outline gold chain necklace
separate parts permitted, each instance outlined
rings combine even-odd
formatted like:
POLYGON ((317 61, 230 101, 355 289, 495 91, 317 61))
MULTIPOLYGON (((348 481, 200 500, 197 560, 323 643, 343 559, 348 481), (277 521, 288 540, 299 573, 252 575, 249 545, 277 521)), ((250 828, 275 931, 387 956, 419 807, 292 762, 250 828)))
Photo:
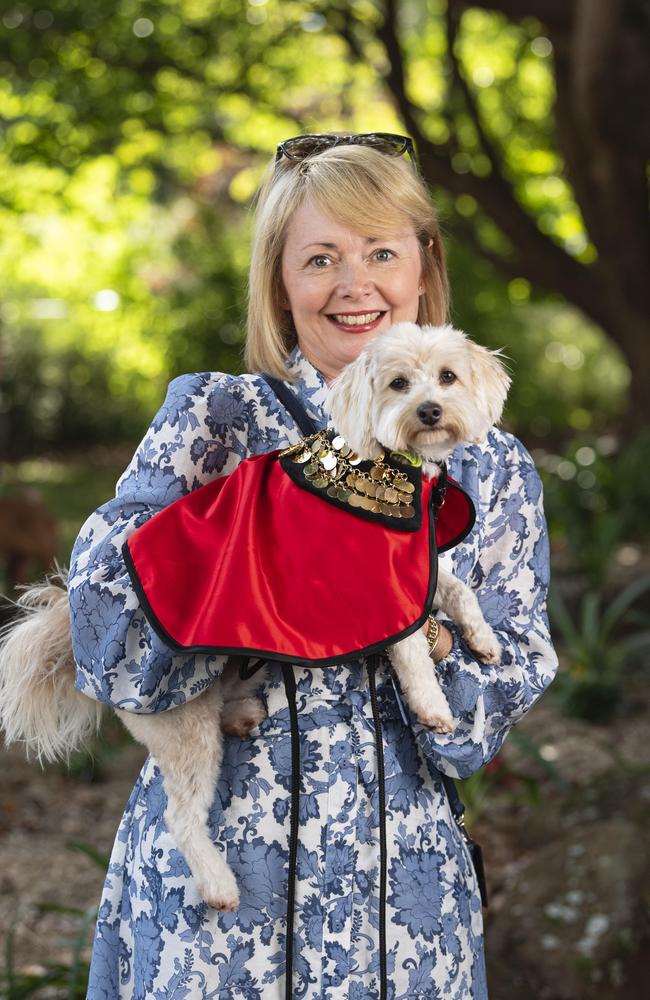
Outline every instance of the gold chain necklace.
POLYGON ((281 451, 281 457, 290 456, 293 463, 302 464, 304 477, 315 487, 323 490, 331 497, 347 503, 351 506, 395 518, 414 518, 413 496, 416 487, 404 473, 383 462, 385 456, 383 452, 373 461, 370 469, 366 472, 358 467, 362 460, 355 454, 342 436, 337 434, 330 439, 331 432, 320 431, 281 451))

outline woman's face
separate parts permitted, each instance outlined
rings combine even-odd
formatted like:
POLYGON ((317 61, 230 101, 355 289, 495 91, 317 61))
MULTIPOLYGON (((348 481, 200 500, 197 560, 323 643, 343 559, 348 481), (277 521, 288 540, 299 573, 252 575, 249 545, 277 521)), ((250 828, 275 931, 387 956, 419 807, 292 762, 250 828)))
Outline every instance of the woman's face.
POLYGON ((411 228, 397 230, 388 238, 373 240, 340 224, 321 212, 310 199, 306 199, 294 215, 288 228, 281 261, 281 275, 284 288, 282 303, 292 314, 300 349, 305 356, 329 381, 358 356, 363 347, 380 332, 400 321, 416 322, 420 294, 421 262, 418 239, 411 228))

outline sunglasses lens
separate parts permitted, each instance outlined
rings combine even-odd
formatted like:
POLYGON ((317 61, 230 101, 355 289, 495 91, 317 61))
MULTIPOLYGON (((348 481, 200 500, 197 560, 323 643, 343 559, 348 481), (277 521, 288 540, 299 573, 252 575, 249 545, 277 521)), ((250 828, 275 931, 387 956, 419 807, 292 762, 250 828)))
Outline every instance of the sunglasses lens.
POLYGON ((285 141, 282 146, 285 155, 290 159, 302 159, 321 151, 335 144, 336 140, 335 137, 323 136, 308 136, 299 136, 285 141))
POLYGON ((367 134, 351 137, 350 142, 353 144, 359 144, 373 147, 378 151, 390 155, 401 155, 406 149, 406 141, 400 137, 380 134, 367 134))

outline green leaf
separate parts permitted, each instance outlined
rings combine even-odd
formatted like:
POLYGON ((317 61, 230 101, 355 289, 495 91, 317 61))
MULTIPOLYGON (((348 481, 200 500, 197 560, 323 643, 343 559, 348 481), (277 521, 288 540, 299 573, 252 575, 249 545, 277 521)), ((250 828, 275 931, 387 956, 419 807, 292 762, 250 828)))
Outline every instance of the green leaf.
POLYGON ((581 626, 583 636, 587 644, 591 645, 590 639, 599 637, 600 629, 599 619, 600 603, 600 594, 596 592, 589 592, 584 595, 582 605, 581 626))
POLYGON ((67 841, 65 845, 68 849, 78 850, 83 853, 96 863, 101 868, 105 871, 108 867, 110 862, 110 857, 104 854, 88 843, 72 840, 74 841, 67 841))
POLYGON ((555 588, 550 591, 548 601, 548 608, 553 629, 558 628, 563 638, 569 647, 578 647, 580 644, 580 635, 573 622, 569 613, 567 606, 558 589, 555 588))
POLYGON ((83 916, 85 910, 77 907, 67 906, 49 902, 39 902, 34 904, 37 908, 39 916, 46 913, 59 913, 77 916, 83 916))
POLYGON ((603 635, 608 635, 613 626, 618 622, 625 612, 636 599, 643 593, 650 588, 650 573, 646 573, 631 582, 624 589, 611 603, 604 613, 602 622, 603 630, 603 635))
MULTIPOLYGON (((82 967, 81 956, 82 951, 86 944, 89 929, 96 919, 98 911, 96 907, 90 907, 85 913, 75 944, 72 963, 70 970, 68 986, 68 1000, 79 1000, 80 995, 77 986, 82 967)), ((88 970, 87 965, 85 969, 87 980, 88 970)))

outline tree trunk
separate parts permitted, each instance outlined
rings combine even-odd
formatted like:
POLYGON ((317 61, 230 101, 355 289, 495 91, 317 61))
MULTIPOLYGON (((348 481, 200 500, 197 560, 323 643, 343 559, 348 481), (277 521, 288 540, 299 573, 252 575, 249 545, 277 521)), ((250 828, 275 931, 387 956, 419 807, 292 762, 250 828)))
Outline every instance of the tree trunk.
MULTIPOLYGON (((650 146, 650 121, 645 108, 650 87, 650 62, 647 58, 649 18, 646 0, 562 0, 447 0, 453 13, 474 5, 497 11, 516 21, 531 16, 540 20, 553 45, 556 88, 555 112, 558 147, 591 243, 599 254, 595 263, 585 266, 526 227, 515 207, 498 194, 503 178, 473 179, 476 198, 518 249, 520 272, 539 285, 557 291, 601 326, 623 352, 631 369, 630 406, 626 421, 629 430, 650 425, 650 392, 647 387, 650 368, 650 231, 646 167, 650 146)), ((466 176, 458 181, 467 191, 472 182, 466 176)))

